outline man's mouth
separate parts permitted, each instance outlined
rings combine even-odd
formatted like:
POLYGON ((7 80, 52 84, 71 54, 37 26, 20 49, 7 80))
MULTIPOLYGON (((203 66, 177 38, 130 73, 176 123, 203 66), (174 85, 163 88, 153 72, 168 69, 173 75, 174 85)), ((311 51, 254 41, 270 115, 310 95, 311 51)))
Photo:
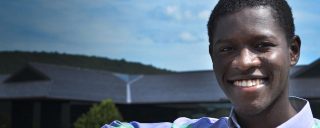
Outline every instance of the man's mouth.
POLYGON ((236 80, 232 81, 233 83, 233 85, 240 87, 248 87, 261 86, 265 84, 267 80, 268 79, 264 79, 259 78, 255 79, 251 79, 241 80, 236 80))

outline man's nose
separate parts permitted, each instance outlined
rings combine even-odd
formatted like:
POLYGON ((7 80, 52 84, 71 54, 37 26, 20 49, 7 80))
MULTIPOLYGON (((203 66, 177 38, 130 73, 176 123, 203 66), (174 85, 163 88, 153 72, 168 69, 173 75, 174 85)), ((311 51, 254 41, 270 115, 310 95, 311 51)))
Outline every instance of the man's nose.
POLYGON ((245 48, 241 50, 239 55, 235 58, 234 63, 233 63, 236 68, 242 71, 244 71, 248 70, 252 68, 256 68, 260 66, 261 65, 261 61, 258 56, 257 53, 255 53, 251 51, 249 50, 251 49, 245 48))

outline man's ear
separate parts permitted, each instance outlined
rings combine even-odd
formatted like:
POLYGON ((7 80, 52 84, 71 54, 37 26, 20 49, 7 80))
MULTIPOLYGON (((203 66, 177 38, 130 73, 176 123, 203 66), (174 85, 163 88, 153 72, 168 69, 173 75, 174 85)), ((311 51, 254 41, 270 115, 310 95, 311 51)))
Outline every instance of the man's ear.
POLYGON ((295 35, 292 39, 289 49, 290 51, 290 65, 292 66, 296 65, 298 61, 300 56, 300 52, 301 42, 300 37, 297 35, 295 35))

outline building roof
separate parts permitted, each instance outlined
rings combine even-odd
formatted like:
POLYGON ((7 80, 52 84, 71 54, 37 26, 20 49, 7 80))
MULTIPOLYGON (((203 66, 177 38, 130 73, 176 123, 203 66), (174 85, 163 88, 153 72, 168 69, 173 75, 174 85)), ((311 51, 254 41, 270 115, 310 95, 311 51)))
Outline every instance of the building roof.
POLYGON ((290 79, 289 84, 290 85, 289 90, 289 94, 292 96, 296 96, 306 98, 320 98, 320 87, 319 82, 320 84, 320 79, 318 78, 299 78, 297 79, 290 79))
POLYGON ((0 85, 0 98, 52 98, 57 99, 76 100, 99 101, 104 100, 102 99, 110 98, 114 100, 114 102, 121 103, 126 101, 126 91, 125 82, 114 75, 111 72, 90 70, 70 67, 35 63, 31 63, 26 66, 17 72, 13 74, 0 85), (28 74, 38 74, 36 73, 46 75, 42 78, 49 77, 45 80, 38 78, 41 76, 34 77, 27 81, 21 81, 20 82, 18 78, 23 76, 28 77, 28 74))
POLYGON ((311 65, 306 66, 306 67, 299 70, 293 74, 292 73, 292 77, 297 78, 320 78, 320 58, 318 59, 310 64, 311 65))
POLYGON ((73 100, 100 101, 107 98, 111 98, 114 102, 119 103, 167 103, 198 102, 211 102, 223 100, 227 99, 219 88, 212 71, 205 71, 183 72, 174 74, 154 75, 131 75, 102 71, 83 69, 71 67, 45 64, 35 63, 30 63, 22 69, 11 75, 0 85, 0 98, 43 98, 73 100), (29 75, 34 75, 34 77, 30 77, 29 75), (29 79, 25 79, 26 76, 29 79))
POLYGON ((1 82, 8 78, 10 76, 8 75, 0 75, 0 82, 1 82))
POLYGON ((141 103, 164 102, 162 103, 179 102, 214 102, 222 100, 227 100, 223 92, 218 86, 218 84, 215 79, 214 73, 211 71, 200 71, 198 72, 184 72, 175 74, 159 75, 151 75, 145 76, 136 82, 131 85, 132 95, 132 102, 141 103))
MULTIPOLYGON (((91 70, 71 67, 45 64, 35 63, 31 63, 15 73, 8 76, 0 76, 0 80, 3 81, 0 85, 0 99, 35 98, 45 98, 52 99, 73 100, 98 101, 110 98, 116 103, 125 104, 138 104, 161 103, 177 103, 214 102, 227 101, 226 97, 220 88, 212 71, 201 71, 183 72, 171 74, 151 75, 132 75, 116 73, 105 71, 91 70)), ((291 77, 289 91, 290 95, 308 98, 319 98, 320 86, 316 83, 320 83, 320 79, 312 77, 308 78, 291 77)), ((296 66, 289 71, 292 76, 303 72, 310 71, 309 66, 296 66)), ((315 64, 311 67, 317 67, 315 64)))

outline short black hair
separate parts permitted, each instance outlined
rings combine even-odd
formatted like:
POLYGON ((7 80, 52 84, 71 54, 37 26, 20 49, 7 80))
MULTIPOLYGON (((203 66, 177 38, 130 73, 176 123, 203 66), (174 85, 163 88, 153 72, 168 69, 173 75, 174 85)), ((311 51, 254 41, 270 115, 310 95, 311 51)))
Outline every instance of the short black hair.
POLYGON ((286 35, 287 39, 291 39, 295 34, 295 29, 294 22, 291 9, 286 0, 219 0, 219 1, 213 10, 210 16, 207 26, 210 45, 209 46, 209 51, 211 55, 211 51, 213 44, 213 38, 215 37, 212 37, 218 20, 222 17, 236 12, 248 7, 255 7, 264 6, 271 7, 273 10, 273 15, 275 19, 278 23, 279 25, 284 31, 286 35))

